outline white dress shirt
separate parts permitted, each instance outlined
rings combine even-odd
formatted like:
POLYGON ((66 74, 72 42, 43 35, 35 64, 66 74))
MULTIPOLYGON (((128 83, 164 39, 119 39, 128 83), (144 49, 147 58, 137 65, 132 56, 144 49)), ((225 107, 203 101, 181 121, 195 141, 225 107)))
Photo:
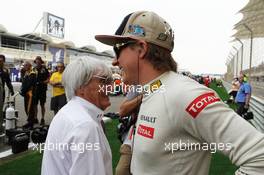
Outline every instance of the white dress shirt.
POLYGON ((44 175, 112 175, 112 158, 110 146, 100 123, 103 115, 103 111, 86 100, 79 97, 73 97, 57 114, 52 121, 49 130, 45 145, 45 148, 42 163, 42 169, 41 174, 44 175))

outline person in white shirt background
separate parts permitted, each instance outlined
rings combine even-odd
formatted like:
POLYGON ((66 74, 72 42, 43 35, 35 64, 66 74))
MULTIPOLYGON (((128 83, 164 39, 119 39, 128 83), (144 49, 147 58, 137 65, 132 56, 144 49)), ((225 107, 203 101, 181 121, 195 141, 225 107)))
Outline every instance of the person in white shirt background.
POLYGON ((66 68, 62 79, 68 101, 68 103, 56 114, 51 123, 45 145, 41 173, 43 175, 112 175, 112 159, 111 150, 107 139, 103 131, 101 123, 103 115, 103 112, 110 104, 109 98, 106 93, 101 88, 112 83, 112 74, 110 69, 102 62, 89 57, 82 57, 70 63, 66 68))

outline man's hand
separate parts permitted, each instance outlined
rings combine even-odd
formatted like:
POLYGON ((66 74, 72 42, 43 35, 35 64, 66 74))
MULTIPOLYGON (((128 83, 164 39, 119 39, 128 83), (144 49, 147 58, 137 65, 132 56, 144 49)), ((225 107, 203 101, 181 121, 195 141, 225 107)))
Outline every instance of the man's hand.
POLYGON ((139 95, 131 100, 127 100, 126 98, 125 102, 124 100, 120 107, 119 114, 121 118, 132 114, 132 113, 136 111, 141 104, 143 96, 141 93, 140 95, 139 95))

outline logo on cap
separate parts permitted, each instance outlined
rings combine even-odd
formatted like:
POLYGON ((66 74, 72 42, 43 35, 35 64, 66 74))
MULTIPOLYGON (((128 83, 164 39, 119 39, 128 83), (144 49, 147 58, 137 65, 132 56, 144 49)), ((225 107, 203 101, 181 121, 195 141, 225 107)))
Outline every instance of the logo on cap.
POLYGON ((145 36, 145 32, 144 28, 138 25, 129 25, 128 32, 129 33, 133 35, 138 36, 144 37, 145 36))
POLYGON ((160 33, 157 39, 162 41, 166 41, 167 39, 167 35, 163 33, 160 33))
POLYGON ((172 29, 169 27, 165 25, 164 28, 165 28, 165 32, 164 33, 160 33, 158 37, 157 38, 158 40, 165 41, 166 41, 169 35, 170 37, 173 33, 172 29))

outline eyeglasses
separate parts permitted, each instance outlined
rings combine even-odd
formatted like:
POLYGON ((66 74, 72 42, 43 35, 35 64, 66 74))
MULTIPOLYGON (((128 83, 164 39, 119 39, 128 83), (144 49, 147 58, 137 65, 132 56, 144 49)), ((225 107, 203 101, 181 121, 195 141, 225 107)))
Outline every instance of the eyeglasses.
POLYGON ((118 43, 114 45, 114 51, 116 55, 116 59, 118 59, 122 50, 123 49, 130 45, 130 44, 134 44, 137 42, 135 41, 131 41, 133 40, 122 43, 118 43))
POLYGON ((99 79, 101 79, 101 82, 106 85, 108 84, 112 84, 113 82, 113 78, 111 77, 107 77, 96 75, 92 76, 99 79))

